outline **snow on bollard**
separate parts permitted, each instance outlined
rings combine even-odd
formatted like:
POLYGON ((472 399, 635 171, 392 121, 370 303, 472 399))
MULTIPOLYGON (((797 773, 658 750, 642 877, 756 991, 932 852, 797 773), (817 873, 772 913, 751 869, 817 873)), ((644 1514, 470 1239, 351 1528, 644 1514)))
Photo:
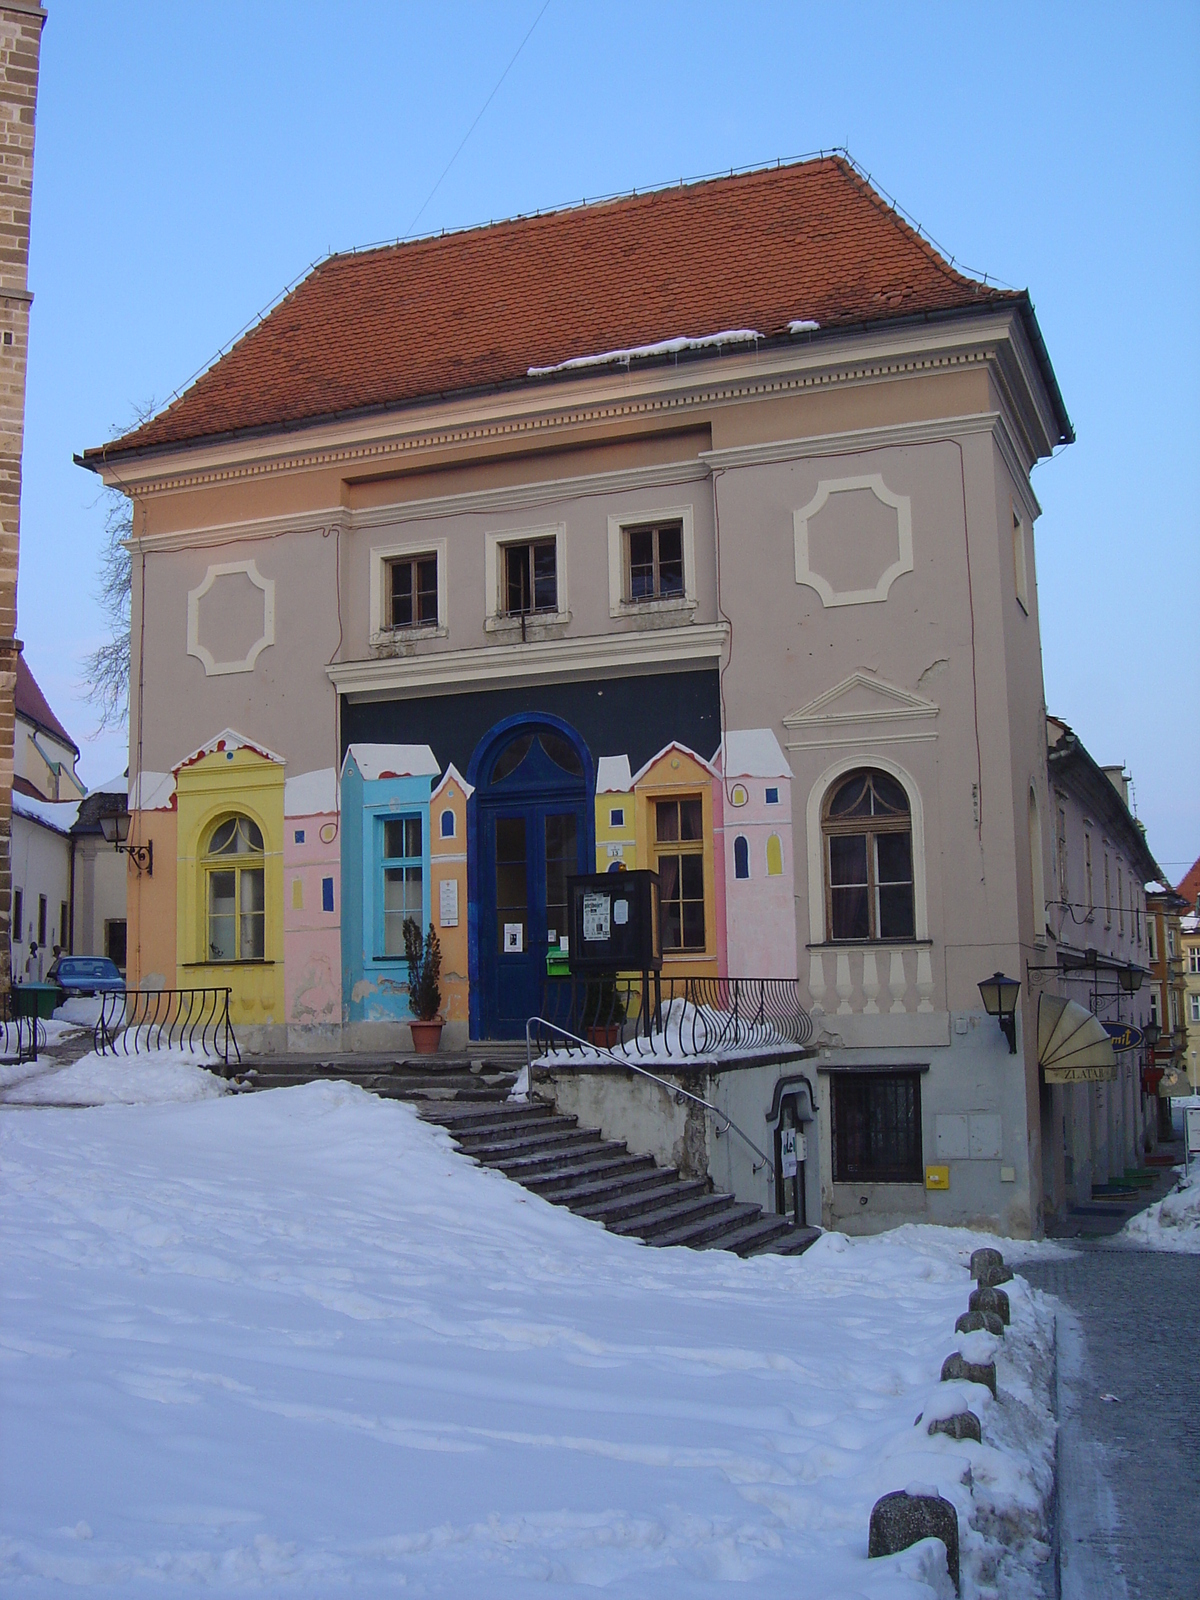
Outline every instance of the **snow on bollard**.
POLYGON ((896 1554, 927 1538, 938 1538, 945 1546, 948 1573, 958 1594, 959 1590, 959 1542, 957 1513, 952 1503, 940 1496, 935 1488, 914 1484, 905 1490, 889 1493, 876 1502, 870 1516, 868 1555, 872 1558, 896 1554))
POLYGON ((969 1311, 991 1312, 998 1316, 1004 1326, 1010 1325, 1010 1305, 1008 1295, 1003 1290, 989 1286, 974 1289, 969 1298, 969 1311))
POLYGON ((975 1331, 985 1331, 1000 1338, 1004 1335, 1004 1324, 995 1312, 987 1311, 968 1311, 959 1316, 955 1325, 955 1331, 959 1333, 967 1333, 975 1331))
POLYGON ((990 1247, 984 1247, 973 1251, 970 1260, 970 1274, 980 1287, 993 1287, 1011 1280, 1013 1273, 1005 1264, 1000 1251, 990 1247))
POLYGON ((961 1353, 955 1352, 946 1358, 942 1366, 940 1376, 942 1382, 955 1381, 965 1381, 986 1385, 995 1400, 997 1392, 995 1362, 974 1362, 966 1360, 961 1353))

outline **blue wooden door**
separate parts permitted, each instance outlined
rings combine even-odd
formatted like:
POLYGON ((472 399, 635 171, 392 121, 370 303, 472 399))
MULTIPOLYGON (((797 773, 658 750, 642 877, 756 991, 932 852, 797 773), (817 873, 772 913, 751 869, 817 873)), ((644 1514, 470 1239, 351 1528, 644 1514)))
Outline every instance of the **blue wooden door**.
POLYGON ((552 729, 532 729, 519 732, 496 752, 477 792, 478 864, 477 974, 480 987, 480 1032, 485 1038, 521 1037, 527 1019, 539 1011, 546 969, 546 951, 566 930, 566 877, 586 870, 591 839, 588 786, 582 760, 570 742, 552 729))

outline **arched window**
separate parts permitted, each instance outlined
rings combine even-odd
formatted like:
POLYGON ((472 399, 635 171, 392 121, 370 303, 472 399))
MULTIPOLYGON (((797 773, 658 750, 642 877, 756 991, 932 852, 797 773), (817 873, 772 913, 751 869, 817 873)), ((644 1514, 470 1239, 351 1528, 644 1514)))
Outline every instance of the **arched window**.
POLYGON ((456 820, 454 810, 447 808, 440 813, 440 834, 443 839, 456 837, 456 820))
POLYGON ((738 835, 734 841, 734 853, 735 875, 736 879, 749 879, 750 875, 749 854, 748 842, 745 836, 738 835))
POLYGON ((257 825, 247 816, 236 815, 220 820, 210 835, 204 859, 206 890, 208 961, 213 962, 263 961, 265 957, 265 886, 263 837, 257 825))
POLYGON ((768 836, 766 855, 768 876, 783 876, 783 858, 781 837, 777 834, 772 834, 768 836))
POLYGON ((911 814, 907 796, 899 781, 876 769, 859 769, 844 777, 827 795, 822 817, 825 869, 827 937, 832 940, 911 940, 915 933, 911 814))

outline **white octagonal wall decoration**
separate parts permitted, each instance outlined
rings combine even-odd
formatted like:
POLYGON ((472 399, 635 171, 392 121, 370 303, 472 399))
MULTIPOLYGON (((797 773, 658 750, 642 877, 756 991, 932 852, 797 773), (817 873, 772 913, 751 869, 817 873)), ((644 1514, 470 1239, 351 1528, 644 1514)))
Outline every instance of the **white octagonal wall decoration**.
POLYGON ((898 577, 913 570, 912 522, 910 500, 889 490, 878 473, 821 481, 809 503, 794 512, 796 583, 811 587, 818 593, 825 607, 872 603, 886 600, 891 587, 898 577), (866 491, 893 514, 895 526, 894 558, 887 562, 877 561, 872 570, 857 572, 857 587, 840 587, 815 568, 811 548, 810 525, 835 496, 866 491))
POLYGON ((207 676, 252 672, 261 652, 275 643, 275 581, 260 574, 254 560, 210 565, 201 584, 188 592, 187 629, 187 653, 201 661, 207 676), (214 605, 218 607, 218 616, 211 615, 214 605))

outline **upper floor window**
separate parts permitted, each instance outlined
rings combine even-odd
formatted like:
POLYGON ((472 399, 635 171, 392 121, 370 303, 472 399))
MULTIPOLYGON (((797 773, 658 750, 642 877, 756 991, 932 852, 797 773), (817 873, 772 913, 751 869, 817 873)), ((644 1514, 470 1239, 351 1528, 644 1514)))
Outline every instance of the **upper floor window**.
POLYGON ((825 803, 822 822, 824 838, 827 937, 832 940, 890 940, 914 938, 915 929, 911 815, 908 798, 900 782, 878 770, 861 769, 848 775, 832 790, 825 803))
POLYGON ((419 815, 383 819, 382 824, 382 880, 383 956, 400 958, 405 952, 403 924, 411 916, 419 926, 424 926, 423 887, 422 819, 419 815))
POLYGON ((1112 902, 1110 864, 1109 855, 1107 849, 1104 853, 1104 897, 1105 925, 1106 929, 1112 927, 1112 902))
POLYGON ((1057 807, 1057 837, 1056 844, 1057 870, 1060 900, 1065 904, 1068 900, 1068 865, 1066 812, 1063 804, 1057 807))
POLYGON ((750 879, 749 848, 747 837, 740 835, 735 837, 734 844, 735 878, 740 879, 750 879))
POLYGON ((1085 833, 1085 880, 1087 912, 1090 917, 1094 910, 1094 895, 1091 840, 1090 833, 1085 833))
POLYGON ((1153 963, 1157 962, 1157 919, 1152 915, 1148 913, 1146 923, 1148 951, 1149 960, 1153 963))
POLYGON ((1166 931, 1166 950, 1168 960, 1174 960, 1176 953, 1176 949, 1175 932, 1174 928, 1168 925, 1166 931))
POLYGON ((1200 974, 1200 945, 1191 945, 1188 950, 1188 969, 1190 974, 1200 974))
POLYGON ((438 575, 436 554, 428 553, 392 560, 387 563, 387 580, 388 603, 386 626, 394 629, 425 626, 437 627, 438 622, 438 575))
POLYGON ((685 593, 682 521, 625 528, 625 599, 632 602, 682 598, 685 593))
POLYGON ((265 960, 265 881, 263 836, 255 821, 243 815, 234 815, 219 822, 210 835, 204 859, 206 885, 207 949, 209 962, 261 961, 265 960))
POLYGON ((538 612, 558 612, 557 540, 551 537, 502 546, 503 572, 502 586, 504 615, 512 616, 538 612))
POLYGON ((1016 597, 1024 613, 1028 614, 1030 607, 1025 528, 1020 518, 1014 510, 1012 517, 1013 531, 1012 530, 1015 586, 1016 597))
POLYGON ((1122 864, 1118 862, 1117 869, 1117 891, 1118 925, 1119 934, 1123 936, 1125 932, 1125 915, 1123 869, 1122 864))
POLYGON ((704 950, 706 944, 705 915, 702 799, 695 797, 659 799, 655 804, 656 868, 660 877, 660 902, 662 921, 662 943, 664 951, 704 950))

